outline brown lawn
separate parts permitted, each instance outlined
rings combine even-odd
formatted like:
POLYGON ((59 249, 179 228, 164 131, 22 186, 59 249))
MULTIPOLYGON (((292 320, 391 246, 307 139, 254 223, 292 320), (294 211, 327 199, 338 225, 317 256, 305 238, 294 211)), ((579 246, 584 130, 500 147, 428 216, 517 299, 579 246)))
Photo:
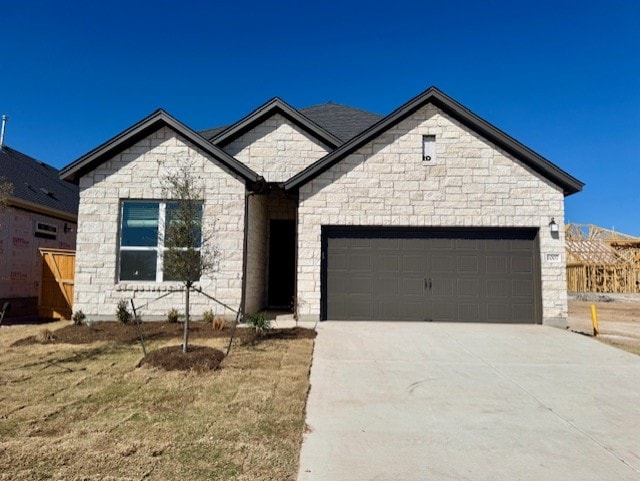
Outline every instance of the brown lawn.
MULTIPOLYGON (((77 344, 61 343, 61 332, 78 330, 64 321, 44 326, 13 326, 0 328, 0 480, 280 480, 295 479, 304 425, 304 415, 313 345, 312 335, 279 335, 256 342, 241 339, 235 342, 230 356, 222 361, 221 369, 212 371, 169 371, 137 366, 142 357, 140 346, 124 337, 118 342, 99 340, 77 344), (30 336, 36 336, 44 327, 54 332, 55 343, 13 343, 30 336)), ((224 351, 228 337, 194 335, 191 343, 224 351)), ((150 335, 149 350, 179 344, 179 329, 175 325, 177 336, 150 335)))

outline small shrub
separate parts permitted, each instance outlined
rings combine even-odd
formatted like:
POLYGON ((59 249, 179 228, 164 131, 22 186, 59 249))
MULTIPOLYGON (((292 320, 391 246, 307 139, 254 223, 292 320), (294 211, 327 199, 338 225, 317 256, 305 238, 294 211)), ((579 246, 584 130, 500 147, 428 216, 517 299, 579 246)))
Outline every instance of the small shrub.
POLYGON ((42 344, 50 343, 54 341, 55 340, 55 336, 54 335, 50 330, 46 329, 41 329, 36 336, 36 341, 42 344))
POLYGON ((259 335, 263 335, 267 331, 271 329, 271 319, 268 319, 265 313, 257 313, 250 315, 247 319, 247 324, 259 335))
POLYGON ((212 325, 213 325, 214 330, 220 331, 224 330, 226 326, 226 322, 225 321, 222 317, 216 316, 213 321, 212 325))
POLYGON ((166 319, 168 323, 178 323, 183 316, 174 308, 173 308, 168 311, 166 319))
POLYGON ((212 324, 215 320, 215 316, 212 310, 209 309, 204 312, 202 316, 202 321, 212 324))
POLYGON ((80 310, 74 313, 72 317, 72 321, 74 325, 82 325, 84 322, 86 318, 85 314, 80 310))
POLYGON ((127 324, 131 322, 133 318, 132 314, 129 312, 128 308, 127 301, 123 299, 118 302, 116 314, 116 318, 119 322, 123 324, 127 324))

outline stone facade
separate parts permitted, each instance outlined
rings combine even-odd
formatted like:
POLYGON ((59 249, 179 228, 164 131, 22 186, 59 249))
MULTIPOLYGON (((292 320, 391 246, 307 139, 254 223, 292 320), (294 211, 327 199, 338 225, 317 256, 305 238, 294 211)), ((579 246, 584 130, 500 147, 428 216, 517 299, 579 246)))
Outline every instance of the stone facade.
POLYGON ((283 182, 289 179, 328 153, 330 150, 279 114, 275 114, 225 147, 225 151, 265 178, 269 182, 283 182))
POLYGON ((296 212, 296 202, 285 196, 281 189, 275 188, 269 194, 255 195, 249 195, 249 201, 247 255, 247 276, 245 297, 246 301, 245 308, 246 313, 253 313, 267 306, 268 294, 268 282, 270 227, 270 220, 295 220, 296 212))
POLYGON ((152 302, 162 294, 180 287, 176 282, 119 282, 117 273, 119 244, 119 228, 121 201, 127 199, 161 200, 165 197, 161 179, 186 163, 203 181, 203 231, 211 235, 212 243, 218 253, 216 270, 202 278, 199 284, 205 292, 215 297, 233 309, 227 309, 197 293, 192 295, 192 311, 196 316, 211 308, 216 314, 233 317, 240 304, 242 291, 245 183, 168 127, 163 127, 80 178, 80 203, 78 225, 74 311, 81 310, 91 319, 113 318, 118 300, 133 297, 138 306, 150 303, 147 307, 141 308, 140 313, 144 319, 163 318, 171 307, 183 312, 184 308, 183 294, 178 291, 156 302, 152 302))
POLYGON ((482 227, 535 227, 539 229, 543 319, 566 318, 567 312, 564 236, 564 196, 561 188, 542 178, 520 162, 449 117, 431 104, 422 108, 300 188, 298 214, 298 243, 297 292, 300 318, 318 319, 320 309, 321 225, 482 227), (422 135, 436 135, 436 160, 429 163, 422 160, 422 135), (559 225, 559 237, 552 238, 548 225, 553 216, 559 225), (558 254, 561 262, 549 262, 546 254, 558 254))

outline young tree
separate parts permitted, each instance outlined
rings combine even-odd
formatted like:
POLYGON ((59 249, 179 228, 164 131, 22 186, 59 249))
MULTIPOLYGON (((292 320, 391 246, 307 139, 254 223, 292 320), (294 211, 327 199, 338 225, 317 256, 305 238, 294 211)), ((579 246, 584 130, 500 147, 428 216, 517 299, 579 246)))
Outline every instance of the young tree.
POLYGON ((164 266, 165 280, 181 281, 185 289, 185 317, 183 337, 183 352, 188 352, 188 343, 190 316, 190 294, 195 283, 199 281, 202 275, 213 270, 215 266, 215 258, 217 253, 208 234, 203 231, 203 199, 204 189, 189 167, 185 166, 178 169, 164 178, 164 187, 170 202, 167 206, 165 221, 165 237, 164 266))

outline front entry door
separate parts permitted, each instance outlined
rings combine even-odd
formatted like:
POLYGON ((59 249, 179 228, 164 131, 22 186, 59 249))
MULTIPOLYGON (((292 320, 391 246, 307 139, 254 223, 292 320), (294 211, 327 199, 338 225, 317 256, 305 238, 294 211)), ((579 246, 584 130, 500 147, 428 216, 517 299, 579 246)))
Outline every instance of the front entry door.
POLYGON ((291 309, 293 304, 295 273, 295 221, 291 220, 271 220, 270 227, 269 264, 268 295, 268 305, 272 308, 278 308, 291 309))

